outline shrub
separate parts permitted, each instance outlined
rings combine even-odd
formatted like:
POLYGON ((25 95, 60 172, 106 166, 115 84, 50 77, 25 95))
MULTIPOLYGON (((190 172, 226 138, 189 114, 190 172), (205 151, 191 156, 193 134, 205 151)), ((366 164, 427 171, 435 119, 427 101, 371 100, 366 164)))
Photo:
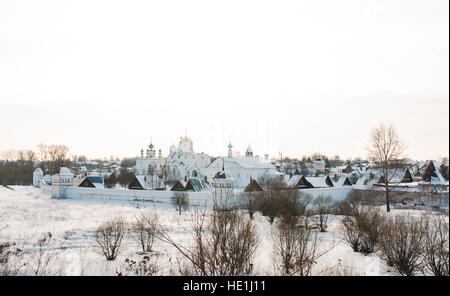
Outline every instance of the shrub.
POLYGON ((341 233, 345 242, 356 252, 360 252, 366 255, 375 252, 377 248, 380 236, 381 230, 386 219, 384 215, 379 212, 381 211, 374 209, 360 209, 357 215, 350 217, 345 217, 341 222, 342 224, 341 233))
POLYGON ((333 210, 333 204, 331 196, 322 196, 320 195, 314 199, 313 203, 313 207, 312 214, 317 215, 319 220, 317 224, 319 227, 321 232, 325 232, 327 227, 328 216, 333 210))
POLYGON ((183 267, 184 272, 187 272, 192 275, 211 276, 231 276, 252 275, 253 267, 254 254, 259 241, 252 220, 239 213, 235 206, 226 210, 222 208, 213 212, 210 216, 206 215, 205 211, 201 212, 197 210, 192 213, 191 220, 193 227, 193 232, 194 248, 187 248, 172 239, 168 233, 162 229, 157 233, 159 239, 172 245, 189 261, 190 267, 187 268, 183 267))
POLYGON ((148 252, 152 251, 153 243, 156 235, 158 222, 157 221, 157 215, 154 213, 149 213, 145 214, 141 213, 140 217, 136 217, 136 221, 132 224, 131 229, 131 235, 134 240, 139 244, 143 252, 148 252))
POLYGON ((106 258, 108 260, 115 260, 115 259, 119 253, 122 241, 124 236, 127 231, 126 223, 120 218, 107 222, 101 225, 96 231, 95 236, 95 240, 101 252, 106 258))
POLYGON ((274 249, 275 267, 277 272, 283 275, 295 275, 306 276, 311 274, 312 267, 313 265, 320 255, 317 250, 317 233, 315 233, 309 228, 300 226, 296 224, 279 223, 272 233, 274 244, 274 249))
POLYGON ((425 233, 422 225, 422 221, 409 216, 397 216, 388 220, 383 226, 381 230, 383 235, 380 237, 379 244, 381 253, 388 265, 394 267, 400 275, 413 276, 422 269, 421 261, 423 252, 423 245, 425 238, 425 233))
POLYGON ((444 215, 438 215, 440 216, 424 218, 424 225, 425 233, 423 261, 425 270, 436 276, 449 276, 449 224, 444 215))
POLYGON ((182 209, 186 209, 189 205, 189 196, 187 193, 183 192, 174 192, 174 193, 171 198, 172 205, 176 208, 179 213, 180 216, 181 214, 182 209))

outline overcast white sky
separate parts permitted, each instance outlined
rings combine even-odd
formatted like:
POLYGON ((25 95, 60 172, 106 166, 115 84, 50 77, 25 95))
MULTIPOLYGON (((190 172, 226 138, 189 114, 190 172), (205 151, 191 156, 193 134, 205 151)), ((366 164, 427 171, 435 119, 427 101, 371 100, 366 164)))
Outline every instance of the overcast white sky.
POLYGON ((408 147, 406 156, 424 160, 449 154, 449 0, 323 1, 231 1, 110 1, 33 1, 1 0, 0 8, 0 150, 34 148, 40 143, 69 145, 72 154, 84 154, 89 157, 114 156, 135 156, 150 140, 167 155, 170 144, 176 144, 187 128, 196 151, 225 156, 229 140, 242 153, 250 143, 256 154, 299 156, 316 152, 347 157, 365 156, 370 130, 381 122, 392 123, 408 147))

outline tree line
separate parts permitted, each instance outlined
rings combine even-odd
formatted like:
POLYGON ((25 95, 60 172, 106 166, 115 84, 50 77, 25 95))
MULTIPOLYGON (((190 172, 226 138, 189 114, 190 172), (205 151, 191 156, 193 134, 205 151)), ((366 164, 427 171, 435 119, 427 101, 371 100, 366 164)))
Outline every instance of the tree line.
POLYGON ((33 170, 39 162, 39 167, 43 170, 44 174, 56 174, 62 166, 70 166, 72 162, 69 157, 69 148, 65 145, 53 145, 39 144, 36 150, 9 150, 5 151, 0 154, 0 181, 1 185, 28 185, 32 184, 33 170))

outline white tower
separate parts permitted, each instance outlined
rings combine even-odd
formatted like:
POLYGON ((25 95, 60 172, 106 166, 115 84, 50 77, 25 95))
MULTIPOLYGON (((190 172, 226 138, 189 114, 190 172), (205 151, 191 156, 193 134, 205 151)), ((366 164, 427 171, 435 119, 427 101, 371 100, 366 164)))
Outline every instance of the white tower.
POLYGON ((232 158, 232 147, 233 147, 231 143, 231 141, 227 147, 228 147, 228 157, 231 158, 232 158))
POLYGON ((246 157, 252 157, 253 156, 253 152, 251 147, 249 146, 251 145, 249 145, 246 151, 246 157))
POLYGON ((170 147, 170 154, 171 156, 175 154, 176 148, 174 144, 173 143, 170 147))
POLYGON ((149 149, 149 153, 148 157, 151 158, 155 158, 156 152, 153 144, 151 143, 150 142, 149 149))
POLYGON ((41 181, 43 177, 43 173, 42 169, 38 168, 36 168, 33 173, 33 186, 36 187, 40 187, 40 181, 41 181))
POLYGON ((69 186, 73 186, 74 182, 74 177, 70 170, 64 167, 61 167, 60 172, 59 174, 56 174, 52 176, 51 198, 56 199, 60 199, 65 197, 65 191, 69 186))
POLYGON ((216 173, 213 179, 212 186, 213 184, 213 194, 214 208, 215 210, 228 208, 232 203, 234 196, 233 187, 234 189, 234 180, 230 173, 224 170, 224 163, 222 169, 222 170, 216 173))

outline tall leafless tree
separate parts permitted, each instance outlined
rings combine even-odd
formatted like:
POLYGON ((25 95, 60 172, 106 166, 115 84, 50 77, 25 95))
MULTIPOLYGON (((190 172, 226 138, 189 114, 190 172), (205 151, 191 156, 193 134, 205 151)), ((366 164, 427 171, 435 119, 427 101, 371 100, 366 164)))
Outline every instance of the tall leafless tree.
POLYGON ((386 206, 387 212, 390 212, 389 184, 393 176, 394 176, 399 165, 399 159, 406 147, 405 146, 400 139, 395 128, 391 125, 387 126, 382 123, 371 131, 370 140, 370 145, 368 149, 368 154, 369 160, 373 162, 378 166, 382 173, 383 177, 382 181, 385 188, 386 206))
POLYGON ((206 212, 206 208, 202 210, 197 208, 191 213, 192 235, 194 242, 194 247, 185 246, 174 240, 166 229, 161 226, 158 232, 158 238, 162 241, 168 243, 176 248, 190 264, 188 269, 184 268, 183 274, 207 276, 234 276, 251 275, 253 271, 253 264, 254 256, 259 240, 258 240, 255 227, 250 218, 238 212, 238 207, 230 202, 223 202, 220 206, 209 215, 206 212), (226 204, 229 208, 224 207, 226 204))

